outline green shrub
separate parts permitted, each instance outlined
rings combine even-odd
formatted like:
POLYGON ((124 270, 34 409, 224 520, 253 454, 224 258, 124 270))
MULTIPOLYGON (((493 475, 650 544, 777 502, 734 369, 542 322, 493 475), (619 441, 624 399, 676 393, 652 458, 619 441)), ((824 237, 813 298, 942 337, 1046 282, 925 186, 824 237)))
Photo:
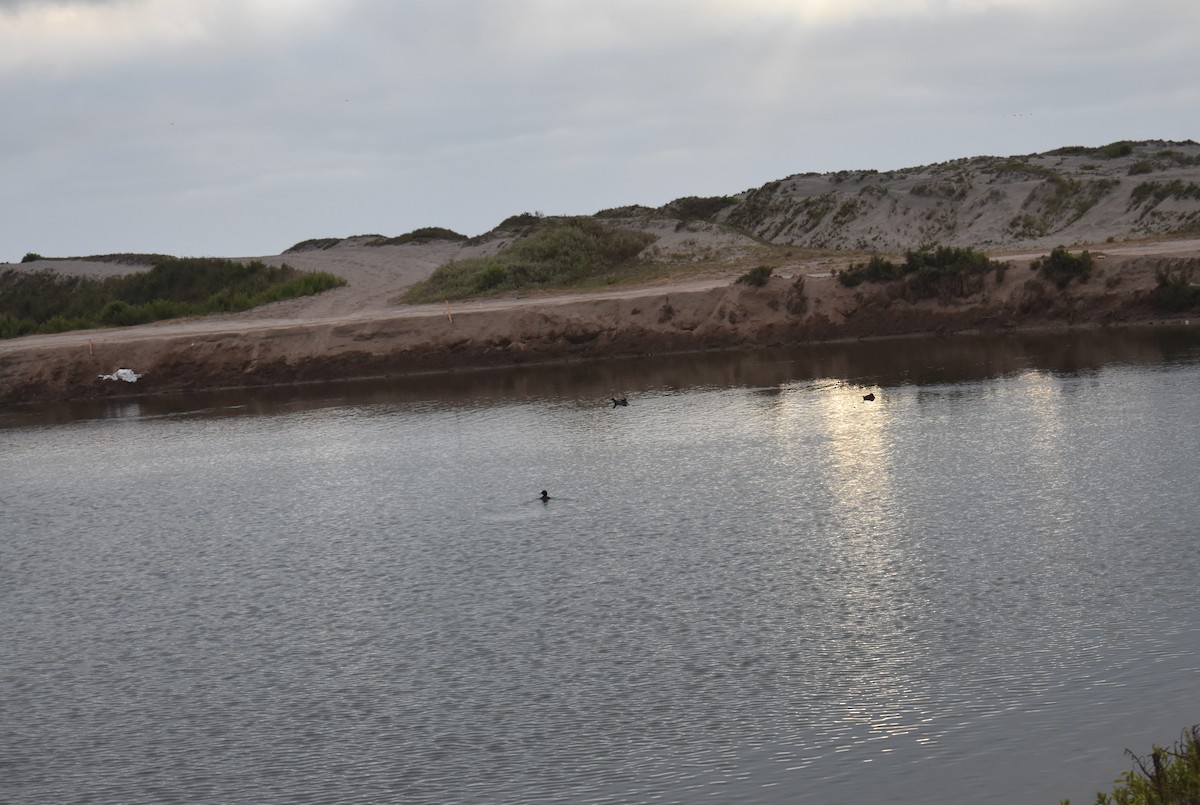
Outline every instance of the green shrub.
POLYGON ((710 221, 722 210, 737 203, 737 199, 727 196, 704 197, 690 196, 677 199, 669 203, 662 208, 663 212, 674 217, 685 221, 696 220, 710 221))
POLYGON ((842 286, 854 287, 863 282, 895 284, 889 294, 911 301, 934 298, 946 303, 953 299, 967 297, 982 290, 984 276, 1001 265, 974 249, 933 244, 906 252, 905 261, 899 264, 877 255, 872 256, 866 263, 853 264, 846 270, 835 274, 842 286))
POLYGON ((645 233, 613 227, 593 218, 535 219, 539 224, 536 229, 494 256, 454 261, 437 268, 428 279, 412 286, 405 295, 405 301, 415 303, 467 298, 481 295, 535 288, 565 287, 588 279, 599 278, 607 272, 633 260, 656 237, 645 233))
POLYGON ((324 272, 302 273, 288 266, 268 266, 259 261, 244 263, 212 258, 182 258, 164 257, 147 271, 99 279, 59 275, 47 270, 33 271, 6 270, 0 273, 0 338, 102 326, 127 326, 183 316, 243 310, 282 299, 314 294, 345 284, 344 280, 324 272))
POLYGON ((462 242, 468 240, 467 236, 463 235, 452 230, 440 227, 422 227, 396 237, 387 238, 383 237, 370 241, 365 245, 376 247, 391 245, 401 245, 409 243, 424 244, 436 241, 462 242))
POLYGON ((34 252, 29 252, 24 255, 20 263, 27 263, 39 261, 46 259, 41 255, 34 252))
POLYGON ((766 285, 773 273, 774 268, 767 265, 760 265, 750 270, 741 276, 736 280, 736 284, 741 284, 753 287, 761 287, 766 285))
POLYGON ((1064 288, 1075 278, 1081 282, 1086 282, 1093 266, 1093 259, 1090 253, 1086 250, 1077 255, 1073 255, 1064 247, 1060 246, 1054 248, 1048 256, 1039 258, 1031 263, 1031 269, 1038 272, 1040 276, 1053 283, 1060 289, 1064 288))
POLYGON ((1092 155, 1096 153, 1097 149, 1085 146, 1068 146, 1051 150, 1047 152, 1048 155, 1057 156, 1079 156, 1092 155))
POLYGON ((541 223, 543 219, 532 213, 527 212, 507 217, 495 228, 499 230, 518 230, 536 227, 541 223))
POLYGON ((1149 756, 1139 757, 1131 753, 1135 767, 1121 776, 1111 793, 1098 793, 1095 802, 1099 805, 1193 805, 1200 802, 1200 726, 1194 726, 1189 730, 1185 730, 1179 742, 1170 748, 1154 746, 1149 756))
POLYGON ((837 279, 844 287, 854 287, 865 281, 875 283, 892 281, 902 278, 907 272, 905 264, 898 264, 879 255, 872 255, 866 263, 852 263, 847 270, 837 273, 837 279))
POLYGON ((6 314, 0 313, 0 338, 12 338, 30 334, 36 331, 34 323, 26 319, 22 319, 6 314))
POLYGON ((910 190, 910 194, 919 197, 927 197, 953 199, 961 200, 966 197, 969 188, 965 185, 959 185, 949 182, 937 182, 933 183, 921 183, 916 185, 910 190))
POLYGON ((1183 267, 1176 271, 1166 268, 1156 270, 1156 287, 1151 293, 1151 303, 1156 309, 1169 312, 1180 312, 1191 309, 1200 301, 1200 289, 1191 284, 1192 272, 1191 267, 1183 267))
POLYGON ((109 326, 124 326, 141 323, 133 319, 132 313, 134 308, 124 301, 120 300, 112 300, 100 312, 98 316, 99 323, 109 326))
POLYGON ((655 211, 643 205, 634 204, 620 207, 608 208, 599 211, 593 214, 593 218, 601 218, 606 219, 636 217, 642 217, 655 211))
POLYGON ((974 249, 933 244, 906 252, 905 261, 899 264, 875 254, 865 263, 854 263, 846 270, 838 273, 837 277, 840 283, 847 287, 853 287, 865 281, 874 283, 895 281, 917 275, 927 278, 935 276, 984 273, 996 267, 996 263, 974 249))
POLYGON ((1176 179, 1166 183, 1153 181, 1142 182, 1133 189, 1130 196, 1130 209, 1152 200, 1154 206, 1170 198, 1185 199, 1200 199, 1200 184, 1193 182, 1186 182, 1176 179))
POLYGON ((1133 153, 1134 143, 1127 141, 1118 141, 1099 148, 1098 153, 1105 158, 1110 159, 1118 158, 1131 155, 1133 153))
POLYGON ((844 226, 856 218, 860 212, 860 202, 854 198, 850 198, 843 202, 837 209, 832 219, 832 224, 836 226, 844 226))
POLYGON ((1009 223, 1008 228, 1011 233, 1019 237, 1042 237, 1078 220, 1102 198, 1119 186, 1119 181, 1110 178, 1075 180, 1052 171, 1043 174, 1044 183, 1034 191, 1026 201, 1025 211, 1015 216, 1009 223))
POLYGON ((297 243, 284 251, 285 254, 298 252, 330 249, 342 242, 342 238, 334 238, 320 238, 310 239, 297 243))
POLYGON ((487 293, 497 288, 503 284, 509 275, 501 265, 489 265, 481 271, 477 273, 474 279, 474 284, 478 293, 487 293))

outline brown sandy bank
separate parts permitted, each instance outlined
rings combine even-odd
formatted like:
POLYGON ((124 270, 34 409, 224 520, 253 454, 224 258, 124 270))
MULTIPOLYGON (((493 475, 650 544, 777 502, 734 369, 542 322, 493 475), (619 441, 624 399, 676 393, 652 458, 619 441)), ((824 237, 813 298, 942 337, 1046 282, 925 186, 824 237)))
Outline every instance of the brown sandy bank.
POLYGON ((798 265, 782 271, 760 289, 736 284, 730 276, 644 289, 420 306, 377 304, 353 311, 331 309, 332 315, 295 315, 295 306, 245 315, 23 338, 0 342, 0 403, 14 403, 340 380, 459 369, 716 349, 775 347, 827 340, 965 332, 1000 332, 1023 328, 1139 324, 1168 320, 1148 303, 1157 268, 1200 267, 1200 241, 1178 241, 1165 244, 1128 246, 1101 253, 1090 281, 1060 290, 1040 280, 1028 269, 1032 254, 1009 256, 1009 270, 989 276, 980 292, 961 300, 907 302, 875 284, 846 289, 829 276, 827 266, 798 265), (143 375, 136 383, 99 379, 123 366, 143 375))

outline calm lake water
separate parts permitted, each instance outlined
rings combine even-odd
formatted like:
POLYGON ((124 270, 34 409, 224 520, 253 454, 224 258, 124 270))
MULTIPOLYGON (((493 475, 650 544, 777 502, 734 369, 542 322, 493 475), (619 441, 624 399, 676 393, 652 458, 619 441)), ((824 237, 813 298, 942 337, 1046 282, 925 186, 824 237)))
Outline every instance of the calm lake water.
POLYGON ((676 357, 286 390, 0 410, 0 800, 21 803, 1026 803, 1087 802, 1131 764, 1122 751, 1173 742, 1200 714, 1200 335, 1194 330, 841 344, 790 352, 676 357))

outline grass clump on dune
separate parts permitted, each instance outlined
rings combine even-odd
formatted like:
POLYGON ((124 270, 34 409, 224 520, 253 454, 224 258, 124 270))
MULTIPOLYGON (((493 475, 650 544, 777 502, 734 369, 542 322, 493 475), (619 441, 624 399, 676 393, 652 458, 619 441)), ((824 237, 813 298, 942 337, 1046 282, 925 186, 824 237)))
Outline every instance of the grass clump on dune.
POLYGON ((239 311, 280 300, 315 294, 345 284, 345 280, 324 272, 301 272, 287 265, 269 266, 259 261, 246 263, 214 258, 165 258, 157 260, 148 271, 99 279, 57 274, 51 271, 22 272, 12 268, 0 273, 0 338, 109 326, 128 326, 170 318, 239 311))
POLYGON ((591 218, 574 218, 540 220, 531 232, 494 256, 455 261, 439 267, 428 279, 413 286, 403 297, 406 302, 419 303, 493 295, 520 290, 562 288, 602 279, 632 262, 642 250, 656 239, 654 235, 610 226, 591 218))
POLYGON ((381 237, 367 243, 366 245, 376 247, 392 245, 419 244, 425 244, 436 241, 462 242, 468 240, 466 236, 452 230, 440 227, 422 227, 396 237, 381 237))

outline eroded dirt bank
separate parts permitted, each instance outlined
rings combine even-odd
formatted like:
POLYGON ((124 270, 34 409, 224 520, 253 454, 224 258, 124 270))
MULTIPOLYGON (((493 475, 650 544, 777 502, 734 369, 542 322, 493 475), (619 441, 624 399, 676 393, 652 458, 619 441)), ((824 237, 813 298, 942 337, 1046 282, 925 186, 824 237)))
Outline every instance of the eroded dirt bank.
POLYGON ((990 274, 978 291, 963 299, 906 301, 887 286, 842 287, 829 275, 802 273, 774 277, 761 289, 724 281, 597 296, 511 300, 494 304, 406 307, 354 316, 300 320, 252 318, 241 320, 177 322, 133 328, 30 337, 0 343, 0 403, 30 402, 349 379, 457 369, 714 349, 785 346, 808 342, 931 333, 982 332, 1060 326, 1141 324, 1174 319, 1156 311, 1148 301, 1157 268, 1200 268, 1200 256, 1136 256, 1103 258, 1089 281, 1060 290, 1036 278, 1019 258, 1002 275, 990 274), (136 384, 99 378, 124 366, 142 375, 136 384))

